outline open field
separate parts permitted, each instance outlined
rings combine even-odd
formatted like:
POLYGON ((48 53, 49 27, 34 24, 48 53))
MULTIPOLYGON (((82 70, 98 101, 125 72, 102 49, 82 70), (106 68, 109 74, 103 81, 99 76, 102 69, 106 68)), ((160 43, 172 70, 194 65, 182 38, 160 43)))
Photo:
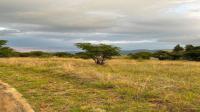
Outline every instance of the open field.
POLYGON ((69 59, 59 58, 9 58, 7 59, 0 59, 0 79, 16 88, 19 92, 23 94, 24 96, 32 106, 36 112, 91 112, 147 112, 151 111, 153 112, 158 111, 163 112, 167 111, 174 112, 196 112, 200 111, 200 63, 196 62, 180 61, 138 61, 126 59, 115 59, 110 61, 104 66, 95 65, 92 60, 87 60, 68 58, 69 59))

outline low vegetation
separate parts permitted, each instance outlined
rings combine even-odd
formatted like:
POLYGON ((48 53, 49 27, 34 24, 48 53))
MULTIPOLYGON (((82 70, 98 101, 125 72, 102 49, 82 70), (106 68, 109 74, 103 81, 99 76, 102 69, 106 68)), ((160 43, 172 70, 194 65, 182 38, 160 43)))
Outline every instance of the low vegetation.
MULTIPOLYGON (((78 43, 75 45, 83 51, 75 54, 73 54, 65 52, 45 52, 41 51, 21 52, 17 52, 11 48, 5 46, 7 42, 8 41, 2 40, 0 40, 0 57, 71 57, 87 59, 92 59, 94 60, 96 64, 103 65, 104 65, 106 60, 111 59, 112 59, 113 56, 119 56, 120 54, 120 49, 121 48, 110 45, 100 44, 82 43, 78 43)), ((128 54, 128 57, 134 59, 139 59, 143 60, 143 59, 147 60, 150 59, 169 60, 183 60, 196 61, 200 61, 200 46, 186 45, 185 48, 181 47, 178 43, 178 45, 174 47, 174 48, 171 52, 162 50, 155 52, 142 52, 132 53, 128 54)))
POLYGON ((71 58, 2 58, 0 61, 0 79, 16 88, 21 93, 22 93, 35 110, 37 112, 150 112, 156 112, 158 111, 163 112, 167 111, 172 112, 200 112, 200 85, 199 87, 200 79, 200 63, 189 61, 158 61, 154 60, 138 61, 127 59, 114 59, 109 61, 103 66, 94 65, 93 60, 87 60, 71 58))

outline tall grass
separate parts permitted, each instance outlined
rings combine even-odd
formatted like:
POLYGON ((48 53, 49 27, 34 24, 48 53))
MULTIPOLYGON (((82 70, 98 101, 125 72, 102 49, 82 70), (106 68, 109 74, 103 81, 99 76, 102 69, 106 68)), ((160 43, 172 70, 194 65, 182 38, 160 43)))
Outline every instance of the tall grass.
POLYGON ((158 111, 163 112, 167 111, 174 112, 196 112, 200 111, 200 63, 196 62, 182 61, 138 61, 126 59, 115 59, 110 61, 104 66, 95 65, 92 60, 87 60, 68 58, 10 58, 6 59, 0 59, 0 79, 17 88, 30 103, 37 112, 54 112, 58 111, 65 112, 132 112, 151 112, 158 111))

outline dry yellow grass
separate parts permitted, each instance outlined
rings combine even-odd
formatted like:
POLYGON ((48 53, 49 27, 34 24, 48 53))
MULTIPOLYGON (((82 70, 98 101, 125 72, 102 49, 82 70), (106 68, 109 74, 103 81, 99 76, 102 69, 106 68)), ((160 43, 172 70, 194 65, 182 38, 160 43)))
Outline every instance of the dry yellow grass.
POLYGON ((191 112, 200 111, 200 69, 200 63, 196 62, 182 61, 138 61, 126 59, 117 59, 111 60, 104 66, 95 65, 92 60, 87 60, 68 58, 11 58, 7 59, 0 59, 0 79, 12 85, 18 89, 30 103, 36 111, 51 112, 59 111, 63 112, 67 111, 74 112, 129 112, 139 111, 141 112, 160 111, 173 111, 171 112, 182 111, 191 112))

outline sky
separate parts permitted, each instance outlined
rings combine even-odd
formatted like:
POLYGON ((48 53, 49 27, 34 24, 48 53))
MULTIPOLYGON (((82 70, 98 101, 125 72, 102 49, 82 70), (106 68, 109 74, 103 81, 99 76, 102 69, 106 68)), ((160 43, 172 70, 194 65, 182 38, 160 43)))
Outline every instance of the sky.
POLYGON ((73 51, 78 50, 74 45, 75 43, 86 42, 97 44, 101 43, 114 45, 122 48, 122 50, 147 49, 172 49, 177 44, 185 45, 187 44, 200 45, 200 0, 0 0, 0 39, 8 40, 9 41, 8 45, 19 51, 30 51, 34 50, 55 51, 73 51))

